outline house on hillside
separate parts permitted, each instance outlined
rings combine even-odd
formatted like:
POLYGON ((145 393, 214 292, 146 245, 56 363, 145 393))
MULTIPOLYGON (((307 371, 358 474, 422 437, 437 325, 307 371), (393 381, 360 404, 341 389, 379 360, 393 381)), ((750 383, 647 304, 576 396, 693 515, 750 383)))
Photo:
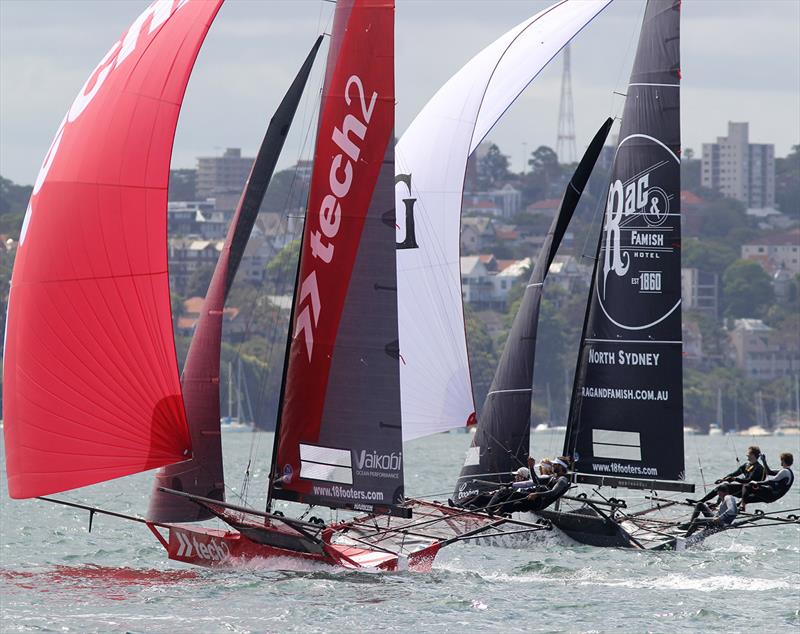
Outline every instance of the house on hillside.
MULTIPOLYGON (((201 314, 204 298, 198 296, 189 298, 183 302, 181 315, 177 316, 175 331, 178 336, 192 336, 201 314)), ((245 319, 241 316, 239 308, 226 306, 223 310, 223 340, 230 343, 237 343, 243 340, 246 328, 245 319)))
POLYGON ((692 310, 700 312, 717 321, 719 317, 720 289, 719 276, 715 273, 704 272, 696 268, 681 268, 682 310, 692 310))
POLYGON ((487 217, 467 217, 462 219, 460 236, 461 252, 465 254, 475 254, 483 252, 494 244, 496 237, 495 225, 492 219, 487 217))
POLYGON ((734 323, 734 328, 728 333, 733 350, 736 366, 743 371, 749 378, 767 380, 793 375, 800 372, 800 344, 794 332, 788 336, 768 326, 761 319, 737 319, 734 323))
POLYGON ((168 243, 169 270, 171 287, 179 291, 185 289, 193 273, 203 268, 215 266, 223 246, 223 240, 205 240, 195 237, 185 237, 181 238, 171 238, 168 243))
POLYGON ((571 255, 556 255, 551 263, 548 273, 547 282, 548 285, 556 285, 570 293, 574 292, 579 288, 588 286, 591 279, 592 268, 586 264, 582 264, 578 259, 571 255))
POLYGON ((741 247, 741 258, 758 262, 768 273, 773 274, 782 269, 793 275, 800 273, 800 227, 789 231, 774 232, 750 241, 741 247))
POLYGON ((520 260, 498 260, 492 255, 481 255, 465 256, 460 258, 462 285, 462 295, 463 301, 479 310, 487 309, 502 310, 506 308, 509 293, 515 282, 523 276, 530 273, 531 260, 527 258, 520 260))

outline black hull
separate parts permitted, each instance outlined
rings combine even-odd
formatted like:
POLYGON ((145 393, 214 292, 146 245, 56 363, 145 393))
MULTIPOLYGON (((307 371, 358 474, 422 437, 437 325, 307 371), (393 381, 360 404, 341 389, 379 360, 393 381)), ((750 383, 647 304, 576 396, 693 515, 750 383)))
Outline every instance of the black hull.
POLYGON ((630 535, 614 520, 600 515, 588 508, 583 508, 575 511, 562 511, 544 510, 535 512, 539 517, 550 521, 552 525, 577 542, 588 545, 599 547, 633 548, 638 547, 633 542, 630 535))

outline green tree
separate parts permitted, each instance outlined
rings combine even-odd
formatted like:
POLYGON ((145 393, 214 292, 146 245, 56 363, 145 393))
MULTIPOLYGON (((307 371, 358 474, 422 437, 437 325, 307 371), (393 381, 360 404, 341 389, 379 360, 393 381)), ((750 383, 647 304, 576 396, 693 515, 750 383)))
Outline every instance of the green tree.
POLYGON ((267 279, 274 289, 279 292, 288 289, 290 293, 293 284, 299 256, 300 244, 300 240, 296 239, 289 243, 270 260, 266 267, 267 279))
POLYGON ((800 218, 800 145, 794 145, 791 152, 784 158, 775 159, 775 198, 777 207, 783 212, 797 219, 800 218))
POLYGON ((485 156, 480 159, 477 164, 478 180, 478 186, 482 189, 488 189, 500 187, 509 179, 511 175, 509 171, 509 161, 508 157, 502 153, 497 145, 491 144, 485 156))
POLYGON ((682 265, 688 268, 696 268, 705 272, 717 274, 721 276, 724 272, 738 257, 738 248, 721 241, 710 240, 686 239, 682 245, 682 265))
POLYGON ((0 176, 0 214, 9 214, 22 215, 25 211, 32 192, 32 186, 21 186, 14 183, 10 180, 0 176))
POLYGON ((189 277, 185 289, 185 294, 189 297, 198 296, 205 297, 213 275, 215 265, 209 264, 195 269, 189 277))
POLYGON ((764 316, 774 298, 774 294, 770 277, 758 263, 750 260, 737 260, 728 267, 723 276, 724 302, 724 313, 726 317, 737 318, 759 318, 764 316))
POLYGON ((681 175, 681 188, 687 190, 694 192, 701 184, 701 161, 694 158, 694 152, 691 148, 687 148, 681 161, 680 169, 681 175))
POLYGON ((305 208, 307 200, 310 180, 302 173, 293 168, 275 173, 272 177, 261 208, 264 211, 283 213, 287 210, 305 208))
POLYGON ((563 167, 559 164, 556 152, 548 146, 541 146, 533 151, 527 164, 532 168, 524 177, 522 181, 522 190, 525 200, 532 201, 546 199, 551 196, 551 190, 563 180, 563 167))

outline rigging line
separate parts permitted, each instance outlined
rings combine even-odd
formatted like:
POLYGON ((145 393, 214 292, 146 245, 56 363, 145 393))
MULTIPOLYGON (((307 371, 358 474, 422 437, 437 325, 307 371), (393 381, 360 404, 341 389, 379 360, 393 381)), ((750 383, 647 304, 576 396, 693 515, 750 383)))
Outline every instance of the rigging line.
MULTIPOLYGON (((638 34, 641 29, 632 28, 630 30, 630 34, 626 50, 619 67, 619 71, 614 86, 614 91, 610 98, 610 104, 609 111, 614 112, 614 94, 620 86, 623 73, 627 67, 627 60, 630 60, 631 56, 631 51, 635 37, 638 41, 638 34)), ((646 7, 646 3, 642 3, 641 7, 637 16, 637 21, 632 24, 636 25, 641 25, 643 22, 644 12, 646 7)), ((631 60, 631 67, 633 62, 631 60)))

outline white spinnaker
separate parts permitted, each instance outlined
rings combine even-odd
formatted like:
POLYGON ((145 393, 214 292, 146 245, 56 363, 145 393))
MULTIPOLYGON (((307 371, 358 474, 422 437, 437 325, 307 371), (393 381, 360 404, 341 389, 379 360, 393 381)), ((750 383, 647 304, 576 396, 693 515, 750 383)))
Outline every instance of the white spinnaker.
POLYGON ((413 199, 414 234, 418 247, 397 249, 399 330, 401 362, 401 400, 404 441, 466 425, 475 412, 464 327, 459 260, 460 252, 460 215, 467 158, 511 104, 544 67, 588 23, 612 0, 561 0, 512 29, 477 54, 436 93, 402 135, 396 147, 398 244, 407 241, 406 199, 413 199))

